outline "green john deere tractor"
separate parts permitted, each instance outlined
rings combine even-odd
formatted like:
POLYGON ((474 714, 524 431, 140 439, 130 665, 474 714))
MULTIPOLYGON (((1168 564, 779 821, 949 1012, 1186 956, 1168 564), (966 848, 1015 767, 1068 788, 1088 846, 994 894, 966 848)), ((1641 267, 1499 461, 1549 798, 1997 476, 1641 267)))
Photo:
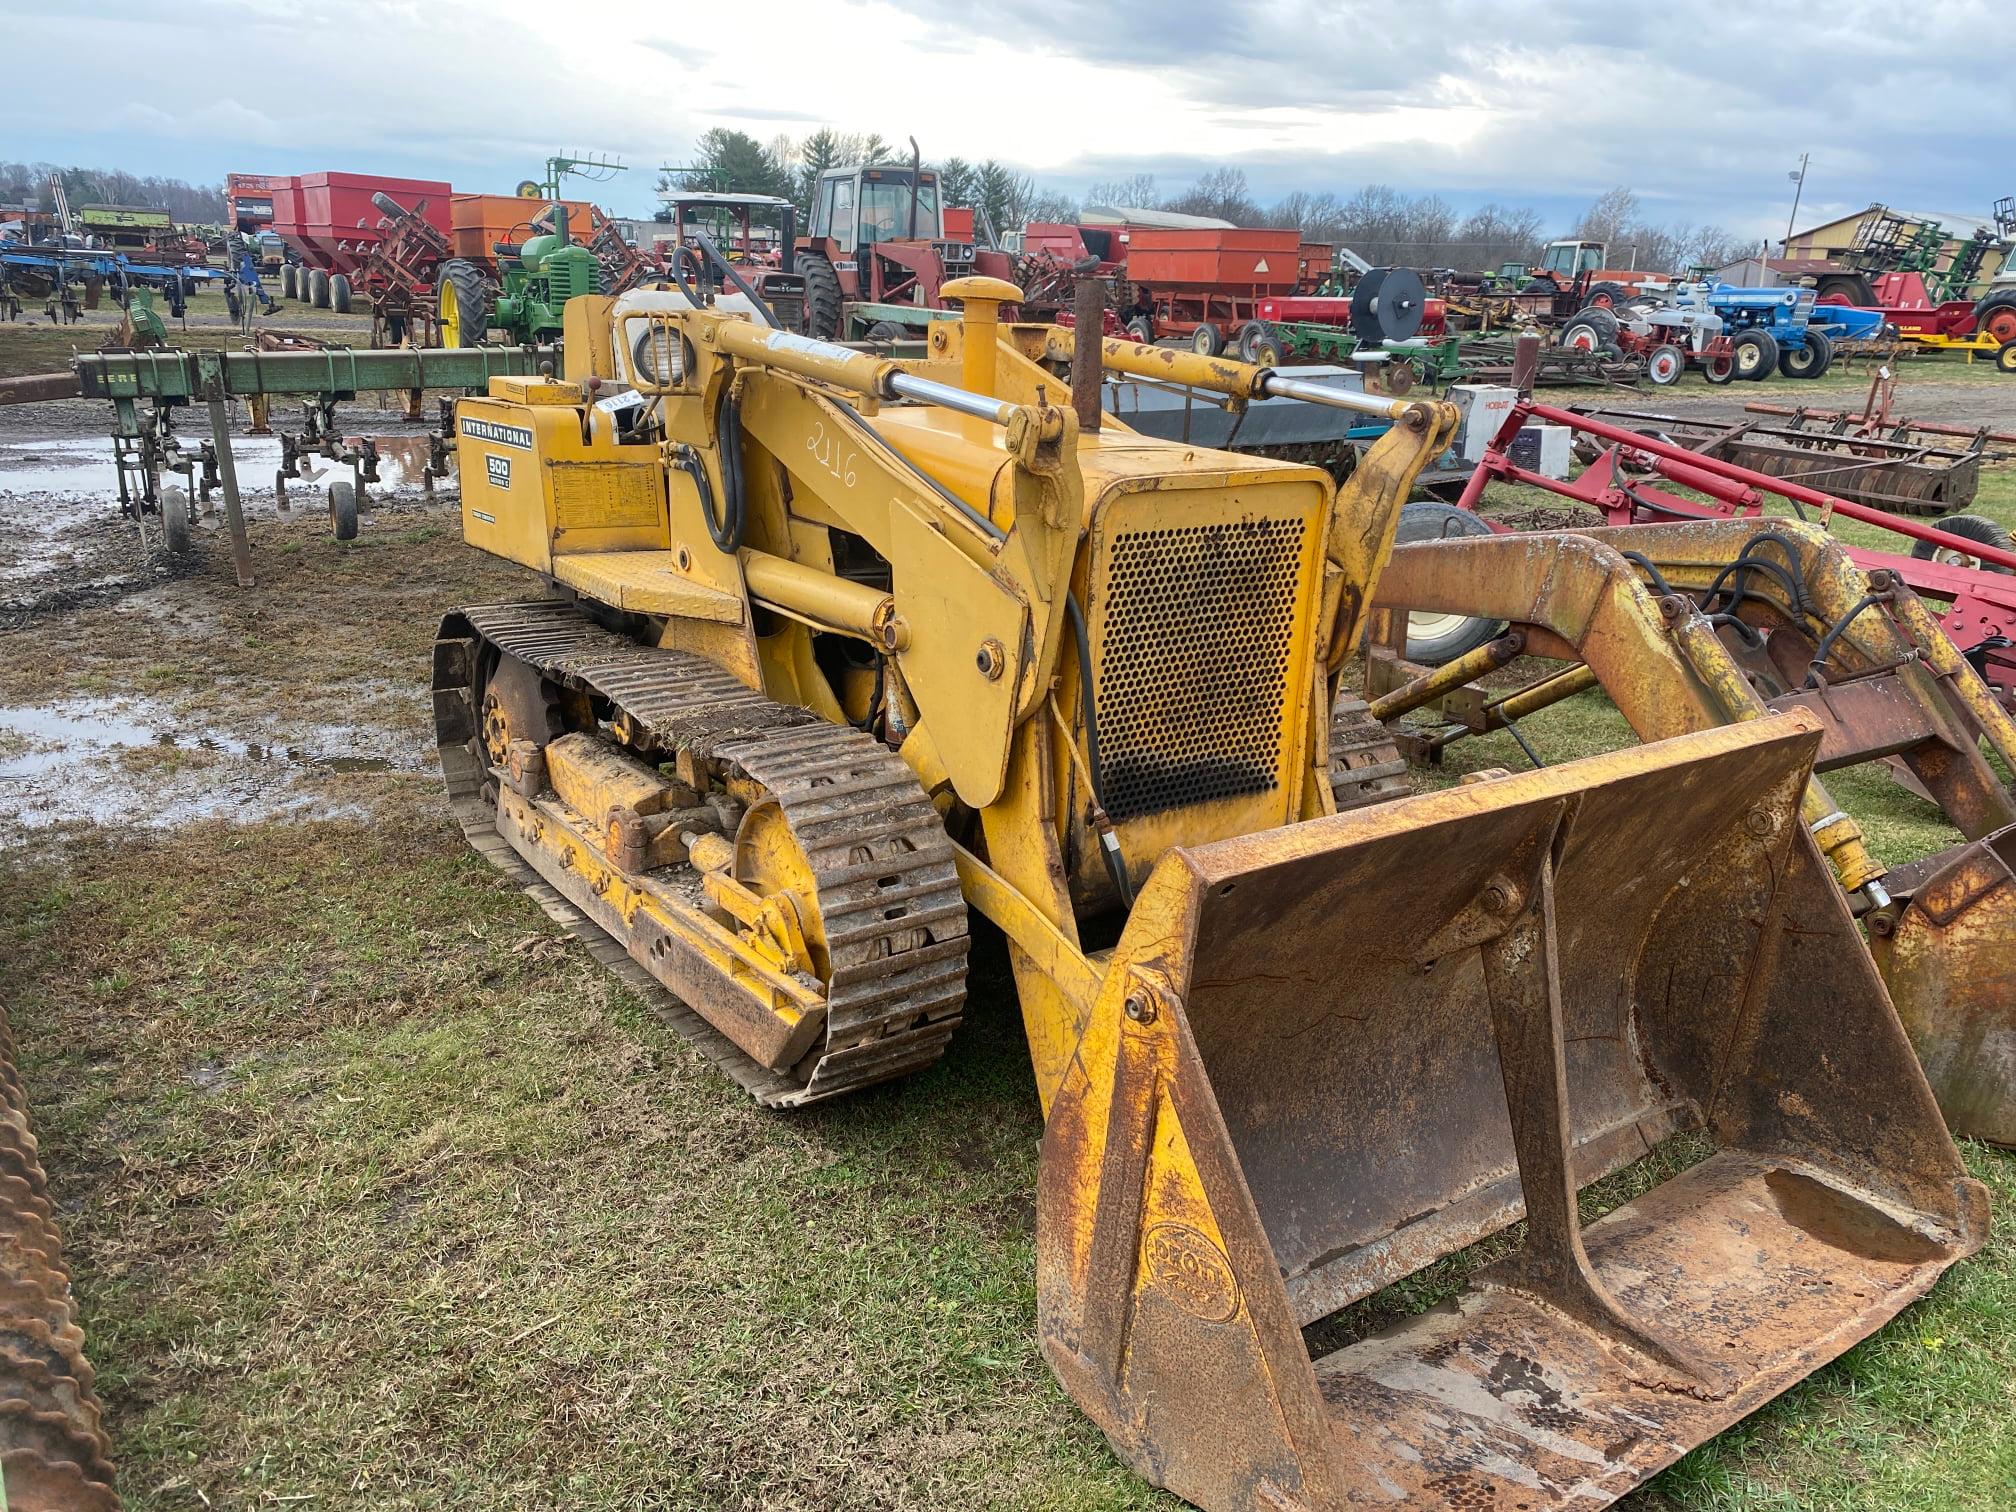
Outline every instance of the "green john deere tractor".
POLYGON ((503 332, 508 345, 529 345, 556 339, 562 331, 564 304, 574 296, 600 292, 599 261, 587 247, 570 239, 566 207, 555 203, 549 212, 552 231, 530 236, 521 243, 498 243, 496 276, 474 261, 457 257, 441 264, 436 273, 436 322, 439 342, 442 347, 481 346, 492 329, 503 332))

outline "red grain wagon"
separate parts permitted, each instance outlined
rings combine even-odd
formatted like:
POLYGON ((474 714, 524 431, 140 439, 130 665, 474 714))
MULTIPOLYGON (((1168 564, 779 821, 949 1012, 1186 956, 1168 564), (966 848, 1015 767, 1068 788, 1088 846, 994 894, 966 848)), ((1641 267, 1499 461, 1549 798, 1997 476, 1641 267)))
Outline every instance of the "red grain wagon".
POLYGON ((1168 335, 1188 337, 1195 351, 1215 356, 1225 348, 1227 337, 1255 318, 1260 299, 1290 295, 1302 284, 1303 243, 1297 230, 1228 228, 1164 229, 1133 227, 1127 248, 1127 277, 1137 290, 1136 302, 1127 311, 1129 328, 1142 340, 1168 335))

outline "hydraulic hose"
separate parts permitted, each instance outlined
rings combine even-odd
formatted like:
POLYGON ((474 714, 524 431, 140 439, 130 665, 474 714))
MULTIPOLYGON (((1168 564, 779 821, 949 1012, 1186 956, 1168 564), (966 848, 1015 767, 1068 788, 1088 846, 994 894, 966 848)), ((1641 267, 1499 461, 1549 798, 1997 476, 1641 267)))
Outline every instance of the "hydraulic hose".
POLYGON ((738 291, 747 297, 769 327, 781 330, 781 323, 771 308, 756 290, 705 234, 696 232, 695 241, 738 291))
POLYGON ((746 525, 746 490, 742 464, 743 435, 739 407, 731 383, 723 386, 717 416, 720 463, 727 496, 722 514, 718 518, 711 499, 703 487, 702 499, 709 537, 722 552, 732 554, 741 549, 746 525))
POLYGON ((1078 654, 1081 708, 1086 734, 1086 779, 1091 790, 1094 826, 1108 871, 1123 905, 1131 911, 1134 898, 1118 836, 1104 807, 1095 697, 1089 639, 1081 609, 1074 594, 1067 594, 1066 605, 1078 654))

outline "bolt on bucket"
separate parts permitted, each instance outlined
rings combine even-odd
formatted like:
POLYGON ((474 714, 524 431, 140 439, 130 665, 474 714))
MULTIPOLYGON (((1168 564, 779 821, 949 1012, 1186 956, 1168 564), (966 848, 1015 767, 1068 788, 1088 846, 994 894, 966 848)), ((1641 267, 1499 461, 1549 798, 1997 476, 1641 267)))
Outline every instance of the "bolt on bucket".
POLYGON ((1798 712, 1166 855, 1141 892, 1045 1131, 1038 1205, 1039 1329, 1052 1368, 1131 1466, 1206 1509, 1324 1509, 1395 1504, 1531 1511, 1605 1505, 1879 1327, 1985 1238, 1987 1194, 1966 1176, 1880 981, 1798 811, 1819 728, 1798 712), (1437 1307, 1329 1352, 1311 1351, 1302 1329, 1525 1217, 1524 1241, 1437 1307), (1713 1154, 1584 1228, 1577 1189, 1692 1130, 1713 1154))

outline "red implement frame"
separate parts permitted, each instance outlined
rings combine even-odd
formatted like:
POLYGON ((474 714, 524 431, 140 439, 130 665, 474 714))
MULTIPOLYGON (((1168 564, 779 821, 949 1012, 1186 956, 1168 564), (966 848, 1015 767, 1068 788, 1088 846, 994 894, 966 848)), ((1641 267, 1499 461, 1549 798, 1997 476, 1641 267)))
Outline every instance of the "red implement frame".
MULTIPOLYGON (((1790 480, 1773 477, 1559 407, 1525 401, 1515 405, 1457 502, 1475 513, 1485 487, 1493 481, 1528 484, 1598 509, 1610 525, 1764 515, 1767 494, 1783 498, 1802 510, 1817 511, 1820 524, 1838 514, 1915 540, 1953 548, 1957 538, 1925 523, 1826 494, 1790 480), (1573 480, 1555 480, 1514 463, 1508 453, 1521 428, 1530 423, 1556 424, 1609 443, 1611 447, 1573 480), (1682 496, 1657 486, 1650 478, 1662 479, 1705 497, 1682 496), (1625 455, 1649 477, 1626 475, 1625 455)), ((1949 639, 1973 661, 2004 703, 2016 709, 2016 576, 1851 546, 1848 554, 1865 570, 1889 569, 1919 594, 1949 603, 1942 625, 1949 639)), ((1968 541, 1964 550, 1986 564, 2016 572, 2016 552, 1968 541)), ((1495 532, 1511 529, 1487 520, 1495 532)))

